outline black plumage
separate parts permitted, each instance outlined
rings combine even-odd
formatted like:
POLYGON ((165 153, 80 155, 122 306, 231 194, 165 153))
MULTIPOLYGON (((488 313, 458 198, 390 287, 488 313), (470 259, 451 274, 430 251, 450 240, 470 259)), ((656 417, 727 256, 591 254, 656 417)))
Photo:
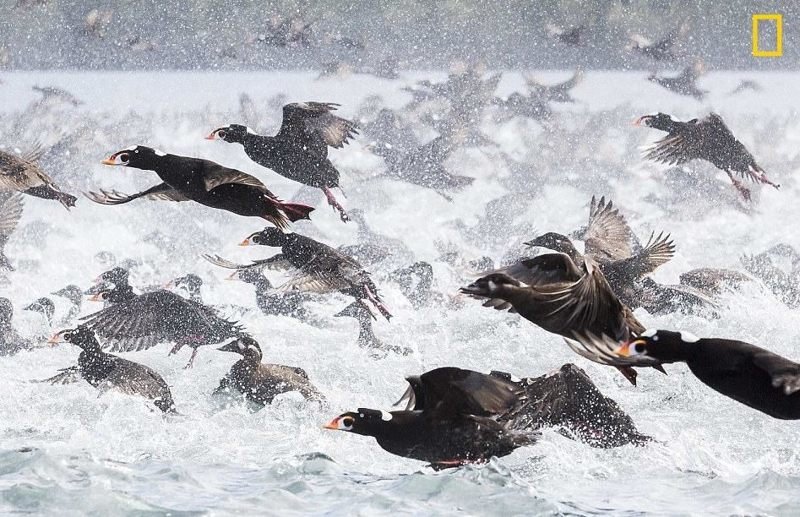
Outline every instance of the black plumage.
POLYGON ((313 239, 294 233, 284 233, 275 228, 266 228, 260 232, 253 233, 240 244, 245 245, 254 244, 281 248, 281 253, 259 263, 275 268, 296 270, 295 276, 278 288, 284 291, 294 289, 307 292, 324 293, 338 291, 360 300, 365 299, 374 305, 387 320, 391 318, 391 314, 381 300, 377 287, 366 270, 356 261, 333 248, 313 239))
POLYGON ((734 172, 743 178, 759 183, 770 185, 777 189, 781 186, 772 182, 742 143, 738 141, 719 115, 712 113, 702 119, 693 119, 687 122, 679 121, 664 113, 641 116, 635 123, 667 132, 667 136, 658 141, 646 151, 644 158, 671 165, 679 165, 697 159, 708 161, 718 168, 726 172, 732 183, 746 200, 750 200, 750 190, 734 177, 734 172))
MULTIPOLYGON (((84 324, 75 329, 63 330, 50 340, 54 343, 64 340, 81 348, 81 352, 78 358, 77 373, 90 384, 102 392, 112 390, 142 397, 153 401, 157 408, 165 412, 174 413, 175 409, 169 386, 159 374, 147 366, 104 352, 94 335, 84 324)), ((72 372, 68 369, 50 380, 54 382, 64 382, 72 372)))
POLYGON ((419 376, 408 377, 409 388, 399 402, 407 401, 407 410, 389 412, 360 408, 356 411, 341 414, 324 427, 373 437, 384 450, 393 454, 428 462, 436 469, 454 467, 468 463, 488 461, 492 456, 506 456, 521 446, 532 444, 538 434, 516 431, 497 421, 497 417, 511 412, 525 402, 525 391, 508 380, 450 366, 429 371, 419 376))
POLYGON ((242 394, 247 400, 263 406, 272 402, 274 397, 282 393, 296 391, 309 400, 324 400, 323 396, 311 383, 306 372, 300 368, 274 364, 262 363, 262 353, 259 343, 249 336, 243 336, 223 346, 218 350, 236 353, 242 356, 231 368, 221 382, 215 393, 223 392, 227 390, 235 390, 242 394))
POLYGON ((332 114, 338 105, 333 103, 305 102, 286 104, 283 109, 283 120, 281 128, 275 136, 258 135, 249 130, 246 126, 235 124, 215 129, 207 138, 213 140, 217 139, 242 145, 247 156, 255 162, 274 171, 280 175, 303 184, 323 190, 330 205, 337 209, 343 222, 348 220, 346 212, 336 199, 331 189, 339 187, 340 174, 328 158, 328 147, 341 148, 358 133, 355 123, 332 114))
POLYGON ((648 365, 679 362, 685 362, 693 374, 702 382, 720 393, 741 403, 775 418, 791 420, 800 419, 800 364, 757 346, 738 340, 714 338, 697 338, 689 333, 658 330, 646 332, 635 339, 620 342, 604 336, 585 335, 571 345, 588 358, 604 364, 625 365, 648 365))
POLYGON ((649 442, 651 438, 639 432, 630 416, 624 412, 616 402, 603 394, 582 369, 572 364, 566 364, 557 370, 535 378, 514 379, 508 373, 492 371, 491 375, 513 382, 525 390, 527 402, 510 414, 500 416, 500 422, 507 422, 515 429, 536 430, 547 428, 555 428, 564 435, 595 447, 608 448, 632 444, 639 445, 649 442))
POLYGON ((228 339, 244 335, 244 329, 236 323, 222 318, 214 309, 166 290, 158 290, 137 295, 132 293, 129 286, 104 290, 100 296, 104 299, 114 299, 114 303, 97 312, 81 318, 85 327, 94 332, 114 351, 132 351, 148 349, 160 343, 169 342, 175 343, 169 355, 176 353, 184 346, 189 346, 194 350, 186 367, 191 367, 199 346, 219 343, 228 339))
POLYGON ((107 165, 123 166, 154 171, 163 182, 136 194, 126 195, 113 191, 90 192, 87 196, 97 203, 109 205, 123 204, 141 198, 177 201, 193 201, 210 207, 227 211, 240 215, 263 218, 280 228, 288 228, 288 222, 308 218, 313 208, 305 205, 282 202, 258 179, 241 171, 225 167, 209 160, 169 154, 144 146, 134 146, 113 154, 102 162, 107 165))

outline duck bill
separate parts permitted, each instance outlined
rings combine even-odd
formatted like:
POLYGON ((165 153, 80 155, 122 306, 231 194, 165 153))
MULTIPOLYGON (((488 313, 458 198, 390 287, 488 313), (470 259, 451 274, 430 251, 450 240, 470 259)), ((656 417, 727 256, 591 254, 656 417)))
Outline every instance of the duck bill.
POLYGON ((105 165, 116 166, 127 166, 128 162, 127 157, 127 151, 122 151, 113 154, 100 162, 105 165), (127 158, 123 161, 123 157, 127 158))
POLYGON ((48 339, 46 343, 51 346, 56 346, 59 344, 64 342, 63 335, 63 331, 55 334, 48 339))
POLYGON ((88 301, 95 302, 101 302, 102 300, 102 294, 100 293, 94 293, 96 294, 92 294, 88 299, 88 301))
POLYGON ((650 117, 645 115, 645 116, 638 117, 638 118, 633 121, 632 120, 632 125, 636 126, 640 126, 650 117))
POLYGON ((218 135, 218 133, 219 129, 216 129, 204 138, 207 140, 218 140, 220 139, 218 135))
POLYGON ((328 423, 323 426, 324 429, 335 430, 340 430, 339 422, 340 422, 341 417, 337 416, 328 423))
POLYGON ((633 340, 631 341, 623 342, 618 348, 614 350, 615 354, 622 357, 630 357, 631 347, 632 347, 638 344, 645 344, 645 342, 641 340, 633 340))
POLYGON ((245 239, 238 244, 240 246, 249 246, 251 245, 251 241, 249 236, 248 238, 245 239))

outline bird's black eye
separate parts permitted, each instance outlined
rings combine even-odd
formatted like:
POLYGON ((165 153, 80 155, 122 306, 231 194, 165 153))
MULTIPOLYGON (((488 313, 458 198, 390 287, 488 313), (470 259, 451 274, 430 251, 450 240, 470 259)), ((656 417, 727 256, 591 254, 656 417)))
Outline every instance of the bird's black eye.
POLYGON ((121 162, 129 162, 130 157, 129 154, 125 153, 122 154, 118 156, 121 162))
POLYGON ((634 352, 638 354, 641 354, 645 352, 645 345, 640 343, 638 343, 634 345, 634 352))
POLYGON ((224 139, 226 135, 226 132, 222 130, 221 130, 217 132, 218 136, 218 137, 224 139))
POLYGON ((354 423, 354 419, 351 417, 345 417, 342 421, 343 426, 350 428, 352 427, 354 423))

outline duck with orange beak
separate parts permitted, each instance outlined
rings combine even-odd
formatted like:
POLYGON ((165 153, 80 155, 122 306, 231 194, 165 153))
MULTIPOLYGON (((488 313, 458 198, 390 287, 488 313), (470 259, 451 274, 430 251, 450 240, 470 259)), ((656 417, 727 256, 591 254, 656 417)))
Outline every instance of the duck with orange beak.
POLYGON ((250 159, 284 177, 323 191, 330 205, 339 212, 342 221, 347 222, 349 218, 346 212, 336 199, 331 189, 339 188, 340 174, 328 158, 328 147, 341 148, 358 133, 355 123, 333 114, 339 104, 318 102, 289 103, 283 107, 283 120, 281 128, 276 136, 258 135, 244 125, 234 124, 216 129, 205 138, 208 139, 241 144, 250 159))
POLYGON ((539 433, 519 431, 497 421, 498 417, 511 413, 526 401, 524 390, 504 379, 460 368, 446 367, 432 370, 421 375, 408 377, 409 388, 398 403, 407 402, 406 410, 388 412, 381 410, 361 408, 354 412, 346 412, 332 419, 324 428, 374 437, 381 448, 396 455, 427 462, 436 470, 455 467, 465 464, 487 462, 490 458, 508 455, 518 447, 534 443, 539 433))
POLYGON ((159 374, 147 366, 104 352, 94 335, 84 324, 74 329, 63 330, 52 337, 48 343, 55 344, 66 342, 81 348, 77 367, 64 369, 60 374, 48 379, 51 383, 66 383, 76 374, 103 393, 112 390, 142 397, 153 401, 157 408, 164 412, 175 413, 175 408, 169 386, 159 374))
POLYGON ((742 341, 716 338, 699 338, 687 332, 677 332, 665 330, 649 330, 634 339, 618 342, 605 336, 586 334, 574 341, 567 341, 576 352, 598 363, 620 366, 649 366, 665 363, 684 362, 699 380, 716 391, 743 404, 775 418, 791 420, 800 419, 800 364, 762 348, 742 341))
POLYGON ((129 167, 154 171, 164 182, 136 194, 126 195, 113 191, 90 192, 86 195, 97 203, 109 205, 123 204, 141 198, 177 201, 193 201, 214 208, 249 217, 260 217, 280 228, 287 228, 290 223, 302 219, 308 219, 313 208, 305 205, 282 202, 258 179, 246 173, 226 167, 208 160, 168 154, 146 146, 134 146, 115 153, 101 162, 106 165, 129 167))

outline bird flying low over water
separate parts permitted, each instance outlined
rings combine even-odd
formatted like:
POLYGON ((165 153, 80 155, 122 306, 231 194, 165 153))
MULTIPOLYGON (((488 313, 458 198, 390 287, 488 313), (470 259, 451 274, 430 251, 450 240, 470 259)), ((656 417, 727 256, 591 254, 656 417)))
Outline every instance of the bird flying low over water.
POLYGON ((288 222, 308 218, 313 208, 305 205, 282 202, 257 178, 235 169, 228 168, 209 160, 169 154, 149 147, 137 145, 117 152, 101 162, 106 165, 130 167, 156 172, 163 182, 136 194, 126 195, 111 191, 90 192, 86 196, 99 204, 114 205, 123 204, 139 198, 157 199, 175 201, 191 201, 244 216, 260 217, 280 228, 288 228, 288 222))
POLYGON ((800 364, 757 346, 738 340, 711 338, 699 338, 687 332, 676 332, 664 330, 647 330, 637 337, 619 341, 606 336, 587 333, 576 337, 577 341, 568 340, 568 344, 579 354, 601 364, 634 366, 655 365, 666 363, 685 362, 693 374, 702 382, 718 392, 752 408, 778 419, 800 419, 800 364))
POLYGON ((640 117, 633 123, 667 132, 667 136, 658 141, 646 150, 644 157, 650 160, 671 165, 680 165, 696 159, 708 161, 718 168, 726 172, 732 183, 746 201, 751 199, 750 190, 734 177, 733 173, 755 182, 770 185, 777 189, 781 186, 771 181, 764 170, 756 162, 753 156, 733 134, 718 114, 712 113, 702 119, 694 119, 684 122, 677 120, 664 112, 640 117))
POLYGON ((339 172, 328 158, 328 147, 341 148, 358 133, 355 123, 332 114, 339 105, 334 103, 312 102, 286 104, 283 108, 283 120, 280 130, 275 136, 258 135, 244 125, 234 124, 216 129, 208 135, 207 139, 241 144, 249 158, 260 165, 273 170, 282 176, 308 186, 322 189, 330 205, 336 209, 344 222, 348 222, 348 216, 333 194, 332 189, 339 188, 339 172))

